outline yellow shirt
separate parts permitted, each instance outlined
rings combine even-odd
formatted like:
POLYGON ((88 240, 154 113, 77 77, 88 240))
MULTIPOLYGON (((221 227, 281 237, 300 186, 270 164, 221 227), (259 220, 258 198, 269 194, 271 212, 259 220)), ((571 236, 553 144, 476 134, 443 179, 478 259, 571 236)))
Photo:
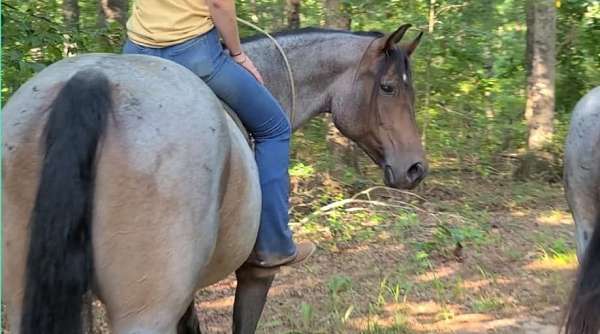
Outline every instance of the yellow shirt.
POLYGON ((132 14, 127 23, 128 37, 133 41, 139 44, 150 47, 164 47, 181 43, 211 30, 214 26, 210 14, 209 9, 204 0, 135 0, 133 7, 132 14))

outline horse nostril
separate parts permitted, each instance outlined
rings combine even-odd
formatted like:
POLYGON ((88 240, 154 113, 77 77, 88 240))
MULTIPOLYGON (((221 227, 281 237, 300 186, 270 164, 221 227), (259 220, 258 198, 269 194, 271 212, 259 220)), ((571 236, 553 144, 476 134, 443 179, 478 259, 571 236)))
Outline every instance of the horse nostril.
POLYGON ((410 167, 407 172, 407 178, 410 183, 413 184, 420 182, 425 176, 426 171, 423 163, 419 162, 417 162, 410 167))
POLYGON ((393 186, 395 183, 395 176, 392 167, 388 165, 386 165, 385 168, 385 181, 388 186, 393 186))

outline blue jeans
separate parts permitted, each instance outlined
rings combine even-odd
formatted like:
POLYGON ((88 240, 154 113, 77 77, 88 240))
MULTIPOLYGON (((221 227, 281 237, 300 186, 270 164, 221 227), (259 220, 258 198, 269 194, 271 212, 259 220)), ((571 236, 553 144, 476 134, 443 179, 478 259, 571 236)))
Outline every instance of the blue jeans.
POLYGON ((150 48, 136 44, 128 40, 123 48, 123 53, 151 55, 168 59, 186 67, 203 79, 219 98, 226 103, 235 111, 245 127, 252 135, 255 141, 255 158, 257 163, 262 194, 262 208, 258 235, 254 250, 257 257, 262 260, 266 260, 289 256, 295 253, 296 249, 292 239, 292 234, 288 226, 289 186, 288 168, 289 164, 289 148, 291 129, 289 122, 281 106, 265 87, 261 84, 247 71, 231 59, 223 50, 217 30, 212 31, 177 45, 161 48, 150 48))

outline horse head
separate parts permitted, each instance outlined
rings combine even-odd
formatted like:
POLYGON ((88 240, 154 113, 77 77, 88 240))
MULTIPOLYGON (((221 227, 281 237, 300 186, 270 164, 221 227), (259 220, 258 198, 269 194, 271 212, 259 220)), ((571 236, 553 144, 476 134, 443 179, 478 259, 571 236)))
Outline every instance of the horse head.
POLYGON ((419 43, 422 32, 411 43, 401 46, 397 45, 411 25, 406 23, 390 35, 383 35, 373 40, 356 66, 352 83, 338 89, 333 99, 332 110, 333 120, 336 126, 343 134, 357 143, 383 171, 385 185, 396 188, 414 188, 426 175, 428 168, 416 121, 414 104, 415 98, 410 67, 410 57, 419 43))

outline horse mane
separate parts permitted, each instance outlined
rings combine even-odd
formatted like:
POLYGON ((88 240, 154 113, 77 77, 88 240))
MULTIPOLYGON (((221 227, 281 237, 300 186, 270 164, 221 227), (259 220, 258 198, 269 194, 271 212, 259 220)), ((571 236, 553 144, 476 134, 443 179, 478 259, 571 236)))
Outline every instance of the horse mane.
MULTIPOLYGON (((287 29, 276 32, 271 35, 276 38, 280 37, 293 36, 298 36, 310 34, 322 33, 341 34, 359 36, 364 36, 377 38, 382 37, 386 34, 378 31, 357 31, 355 32, 347 30, 325 28, 311 27, 304 27, 306 28, 294 29, 287 29)), ((256 34, 242 39, 242 43, 251 42, 261 40, 267 38, 264 34, 256 34)))

